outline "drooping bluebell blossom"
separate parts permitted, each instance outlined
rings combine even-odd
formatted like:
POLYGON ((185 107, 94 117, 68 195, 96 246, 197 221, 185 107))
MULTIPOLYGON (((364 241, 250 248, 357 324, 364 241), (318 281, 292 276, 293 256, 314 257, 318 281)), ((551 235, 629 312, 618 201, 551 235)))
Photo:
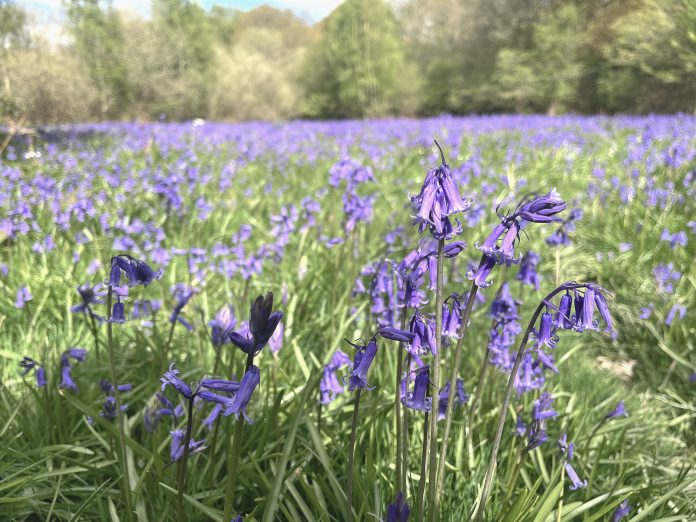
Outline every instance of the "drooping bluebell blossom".
POLYGON ((530 251, 522 255, 522 258, 517 276, 517 280, 521 281, 523 284, 532 286, 538 291, 540 287, 541 277, 537 270, 540 259, 540 257, 535 251, 530 251))
POLYGON ((234 414, 238 420, 241 414, 247 422, 252 423, 251 419, 248 417, 246 409, 251 398, 254 390, 260 381, 260 372, 258 367, 251 365, 247 370, 240 382, 239 387, 232 400, 227 406, 223 414, 227 416, 234 414))
POLYGON ((554 216, 566 208, 566 204, 555 191, 551 190, 548 194, 543 196, 531 195, 524 198, 510 215, 499 215, 501 223, 496 225, 482 245, 476 247, 482 251, 483 255, 477 269, 468 274, 469 278, 474 280, 475 284, 480 287, 485 287, 490 285, 488 278, 493 267, 497 264, 504 264, 509 266, 513 263, 518 263, 521 258, 515 258, 514 248, 515 242, 519 237, 520 232, 526 222, 545 223, 561 220, 554 216))
POLYGON ((19 365, 21 369, 20 374, 21 377, 25 377, 29 372, 34 371, 36 382, 38 388, 43 388, 46 384, 46 379, 44 367, 34 360, 27 356, 24 356, 19 365))
POLYGON ((625 408, 624 401, 619 401, 615 409, 606 414, 605 418, 608 419, 619 417, 621 416, 628 417, 629 415, 625 408))
MULTIPOLYGON (((117 402, 113 395, 115 388, 108 380, 102 379, 100 382, 100 387, 106 396, 100 415, 101 416, 109 420, 113 420, 117 418, 117 410, 116 406, 117 402)), ((124 393, 132 390, 132 384, 123 384, 116 387, 119 393, 124 393)), ((129 404, 121 404, 120 411, 122 412, 127 410, 129 404)))
POLYGON ((461 325, 462 301, 460 296, 456 294, 452 294, 444 300, 443 306, 442 319, 443 323, 442 332, 443 337, 450 339, 458 338, 461 325))
MULTIPOLYGON (((100 382, 100 387, 104 393, 108 395, 114 393, 114 386, 106 379, 102 379, 100 382)), ((131 391, 133 387, 131 383, 126 383, 128 384, 118 385, 117 388, 120 393, 131 391)))
POLYGON ((174 363, 171 363, 168 370, 164 374, 160 381, 162 384, 161 391, 165 391, 167 386, 171 386, 186 399, 191 399, 194 393, 189 385, 182 381, 178 376, 180 374, 180 370, 176 369, 174 363))
MULTIPOLYGON (((172 462, 176 462, 182 458, 184 454, 185 448, 184 449, 185 434, 184 430, 175 430, 170 432, 171 438, 171 442, 170 457, 172 462)), ((207 448, 205 445, 205 440, 195 441, 190 439, 189 444, 189 454, 199 453, 203 451, 207 448)))
POLYGON ((74 313, 90 313, 93 317, 101 319, 98 315, 94 314, 91 309, 91 305, 103 304, 104 300, 102 298, 104 297, 103 286, 101 283, 94 285, 86 283, 77 287, 77 290, 82 300, 81 304, 73 306, 70 310, 74 313))
POLYGON ((409 327, 410 333, 413 334, 413 339, 407 347, 409 353, 421 355, 428 353, 433 353, 436 347, 435 338, 435 321, 430 317, 421 315, 419 312, 415 312, 410 320, 409 327))
POLYGON ((330 404, 338 394, 343 393, 344 389, 342 384, 340 383, 336 374, 339 369, 350 364, 350 357, 341 350, 337 350, 328 364, 324 366, 322 377, 320 384, 320 403, 324 405, 330 404))
MULTIPOLYGON (((548 436, 546 430, 546 424, 548 420, 557 416, 559 414, 552 408, 553 398, 548 392, 544 392, 533 404, 532 413, 532 419, 530 423, 526 428, 524 433, 527 438, 527 449, 530 451, 540 446, 548 440, 548 436)), ((518 434, 520 430, 521 421, 518 421, 518 434)))
MULTIPOLYGON (((444 387, 439 391, 438 414, 438 420, 442 420, 446 418, 446 412, 451 393, 451 384, 448 380, 444 387)), ((466 393, 464 386, 464 379, 458 378, 456 382, 455 393, 454 397, 455 403, 454 405, 460 407, 467 403, 468 403, 469 397, 466 393)))
POLYGON ((587 486, 588 482, 587 480, 582 481, 574 468, 570 462, 572 460, 574 453, 574 443, 567 443, 567 435, 563 433, 558 443, 561 454, 564 462, 563 464, 567 475, 571 482, 571 490, 576 490, 587 486))
POLYGON ((629 515, 631 510, 631 506, 628 501, 628 499, 624 499, 619 505, 617 509, 614 512, 612 516, 611 522, 619 522, 629 515))
POLYGON ((361 344, 356 344, 346 340, 350 345, 357 349, 353 361, 353 367, 348 382, 349 390, 353 391, 357 388, 361 389, 365 388, 370 389, 367 379, 367 373, 377 353, 377 346, 376 339, 372 338, 368 343, 361 342, 361 344))
POLYGON ((27 302, 33 299, 33 297, 28 287, 27 286, 23 286, 17 291, 15 305, 14 303, 15 308, 21 309, 24 308, 27 302))
POLYGON ((410 409, 427 413, 431 411, 432 407, 432 397, 427 397, 430 384, 429 370, 429 366, 424 366, 416 371, 415 383, 413 391, 408 393, 400 399, 403 405, 410 409))
POLYGON ((411 333, 412 332, 402 330, 395 327, 387 326, 383 326, 378 329, 377 333, 383 337, 383 338, 400 342, 410 342, 414 340, 415 334, 411 333))
POLYGON ((121 324, 126 322, 124 303, 119 300, 113 304, 112 309, 111 317, 109 318, 109 322, 112 323, 121 324))
POLYGON ((581 209, 577 208, 570 211, 568 217, 564 220, 562 220, 560 226, 549 236, 545 240, 548 245, 551 246, 570 245, 571 242, 568 234, 575 231, 576 223, 578 221, 582 218, 583 212, 581 209))
POLYGON ((211 330, 211 336, 214 346, 219 347, 228 342, 230 342, 229 337, 236 325, 237 321, 234 313, 234 309, 231 303, 223 306, 209 323, 211 330))
POLYGON ((671 308, 665 320, 665 325, 670 326, 677 315, 678 315, 680 319, 684 319, 686 312, 686 308, 684 305, 674 304, 671 308))
POLYGON ((418 224, 420 234, 428 227, 435 240, 449 239, 461 230, 461 224, 458 220, 456 226, 452 225, 449 216, 466 211, 470 206, 470 202, 462 198, 452 176, 450 168, 446 163, 443 155, 441 165, 434 169, 430 170, 427 174, 419 194, 410 199, 416 211, 414 218, 414 224, 418 224))
POLYGON ((157 427, 163 416, 171 416, 173 423, 184 414, 184 408, 182 403, 175 407, 171 401, 162 393, 157 392, 156 396, 162 407, 150 407, 145 410, 144 419, 146 429, 150 432, 154 431, 157 427))
POLYGON ((125 275, 128 286, 136 286, 140 285, 147 286, 161 277, 163 271, 159 270, 155 271, 145 262, 136 259, 128 255, 118 255, 111 258, 111 262, 110 275, 108 281, 109 286, 116 287, 121 285, 121 278, 125 275))
POLYGON ((60 389, 68 389, 74 392, 78 392, 78 388, 72 377, 72 366, 68 363, 61 363, 61 380, 60 389))
POLYGON ((181 311, 189 301, 199 290, 198 288, 190 287, 183 283, 177 283, 169 290, 173 295, 175 300, 175 304, 168 321, 172 324, 178 322, 190 331, 192 331, 193 327, 186 319, 181 316, 181 311))
POLYGON ((272 312, 273 304, 273 295, 270 291, 265 297, 260 296, 252 303, 250 311, 249 328, 249 334, 243 335, 238 332, 233 332, 228 336, 231 342, 248 354, 256 355, 267 343, 274 332, 283 315, 281 311, 272 312))
POLYGON ((284 335, 284 325, 282 321, 280 321, 273 334, 268 341, 268 345, 271 351, 274 356, 278 354, 283 345, 284 335))
POLYGON ((399 492, 395 501, 387 507, 386 516, 386 522, 407 522, 410 514, 410 508, 404 497, 403 493, 399 492))
POLYGON ((673 234, 666 228, 664 228, 661 235, 661 240, 669 243, 672 250, 676 248, 677 245, 684 247, 687 245, 688 238, 685 231, 680 231, 673 234))
POLYGON ((542 313, 538 332, 535 332, 537 346, 544 346, 553 349, 555 348, 559 337, 555 334, 554 319, 547 306, 546 312, 542 313))

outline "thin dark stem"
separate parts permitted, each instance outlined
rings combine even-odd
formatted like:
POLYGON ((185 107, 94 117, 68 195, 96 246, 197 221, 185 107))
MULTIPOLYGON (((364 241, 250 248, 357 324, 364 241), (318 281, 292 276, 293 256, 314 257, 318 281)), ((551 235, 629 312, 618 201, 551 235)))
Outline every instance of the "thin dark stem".
MULTIPOLYGON (((241 441, 244 422, 244 416, 240 415, 236 422, 233 436, 232 447, 227 460, 227 476, 225 500, 223 521, 232 519, 232 513, 234 506, 234 492, 236 485, 241 448, 241 441)), ((254 354, 247 354, 246 371, 253 365, 254 354)))
POLYGON ((430 520, 436 520, 439 507, 439 493, 436 487, 438 459, 438 442, 437 438, 438 424, 437 414, 438 410, 439 395, 438 390, 441 386, 440 379, 440 369, 442 353, 442 331, 444 295, 444 239, 438 241, 437 257, 436 295, 435 304, 436 310, 435 355, 431 370, 432 381, 436 387, 432 395, 432 409, 433 413, 430 417, 430 439, 429 444, 430 448, 428 478, 428 495, 430 520))
MULTIPOLYGON (((451 369, 450 378, 450 398, 447 404, 445 416, 445 422, 442 441, 439 458, 439 467, 437 471, 437 477, 436 486, 438 491, 441 490, 444 483, 444 478, 446 463, 446 458, 450 431, 453 419, 454 393, 461 363, 464 340, 478 287, 474 282, 472 284, 461 320, 459 332, 459 337, 457 341, 455 352, 454 362, 451 369)), ((436 513, 439 513, 439 498, 438 500, 436 513)))
POLYGON ((188 412, 187 427, 184 442, 184 452, 182 458, 179 463, 177 487, 178 491, 177 504, 177 518, 178 522, 185 522, 183 500, 186 481, 186 470, 192 431, 193 417, 194 395, 189 399, 188 408, 188 412))
POLYGON ((86 304, 87 311, 89 315, 90 319, 91 327, 95 343, 95 349, 96 355, 98 360, 100 360, 100 352, 99 348, 100 344, 96 322, 94 314, 88 304, 86 304))
POLYGON ((353 478, 354 454, 356 439, 357 425, 359 413, 359 407, 362 388, 359 388, 356 392, 352 420, 350 441, 348 451, 348 462, 346 491, 347 503, 348 522, 352 522, 353 518, 353 509, 352 505, 353 489, 353 478))
MULTIPOLYGON (((402 464, 402 479, 401 481, 406 491, 408 484, 409 455, 408 451, 409 433, 409 416, 402 411, 402 445, 401 454, 403 463, 402 464)), ((406 360, 406 365, 407 371, 410 371, 412 359, 412 354, 408 353, 406 360)), ((405 490, 404 494, 406 494, 405 490)))
POLYGON ((557 294, 563 291, 580 288, 587 285, 574 283, 561 285, 545 297, 540 303, 536 309, 521 341, 509 379, 504 400, 500 412, 495 436, 488 466, 482 489, 481 499, 472 517, 473 520, 481 520, 485 510, 485 506, 490 490, 491 484, 497 461, 497 454, 499 450, 501 440, 508 409, 510 402, 515 379, 525 353, 526 346, 530 336, 539 316, 549 300, 550 300, 557 294))
POLYGON ((121 410, 121 402, 120 393, 118 389, 118 383, 113 344, 113 335, 111 319, 112 299, 112 286, 108 287, 106 304, 107 310, 107 348, 109 359, 110 373, 113 389, 113 393, 116 403, 116 412, 118 420, 119 432, 120 461, 123 475, 123 493, 126 510, 126 520, 132 520, 132 510, 128 460, 125 441, 125 425, 124 414, 121 410))
POLYGON ((428 452, 429 414, 425 413, 424 419, 423 440, 421 456, 421 462, 420 477, 416 501, 416 520, 419 522, 423 522, 424 506, 424 501, 426 480, 428 459, 428 452))
POLYGON ((168 354, 171 346, 171 344, 173 337, 174 329, 176 322, 175 320, 171 325, 168 336, 167 342, 165 346, 163 356, 165 366, 167 363, 168 354))

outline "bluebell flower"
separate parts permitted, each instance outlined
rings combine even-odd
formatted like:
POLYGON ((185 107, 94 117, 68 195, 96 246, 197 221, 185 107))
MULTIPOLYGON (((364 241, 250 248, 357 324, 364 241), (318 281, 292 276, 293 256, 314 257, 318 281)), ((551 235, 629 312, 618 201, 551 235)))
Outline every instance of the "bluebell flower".
POLYGON ((367 373, 377 353, 377 346, 376 339, 372 338, 368 343, 355 344, 345 340, 352 346, 357 349, 354 357, 353 366, 349 379, 349 390, 353 391, 357 388, 364 388, 371 389, 368 384, 367 377, 367 373))
POLYGON ((410 353, 421 355, 428 353, 433 353, 436 347, 435 338, 435 322, 432 318, 422 315, 418 312, 415 312, 412 317, 409 323, 409 329, 413 337, 407 348, 410 353))
POLYGON ((147 264, 128 255, 118 255, 111 258, 111 262, 110 275, 108 281, 109 286, 116 287, 121 285, 121 277, 125 275, 128 286, 136 286, 140 285, 147 286, 161 277, 163 271, 159 270, 155 271, 147 264))
POLYGON ((339 369, 351 363, 349 356, 340 350, 336 350, 329 363, 324 366, 322 377, 320 384, 320 403, 325 405, 331 403, 339 393, 343 393, 344 389, 342 384, 339 381, 336 374, 339 369))
POLYGON ((616 406, 615 409, 606 414, 605 418, 608 419, 614 418, 622 416, 627 417, 629 416, 628 412, 625 409, 624 401, 619 401, 616 406))
POLYGON ((14 306, 20 309, 24 308, 27 302, 33 299, 33 297, 28 287, 23 285, 17 292, 16 296, 16 300, 14 306))
POLYGON ((429 367, 427 365, 417 370, 416 369, 416 374, 413 392, 409 392, 400 399, 403 405, 410 409, 427 413, 431 411, 432 407, 432 397, 427 397, 430 384, 429 371, 429 367))
POLYGON ((540 287, 541 277, 537 271, 537 267, 540 261, 540 257, 536 252, 530 251, 525 254, 522 257, 519 270, 516 278, 523 283, 522 284, 533 286, 538 291, 540 287))
POLYGON ((461 318, 462 306, 461 297, 456 294, 452 294, 446 298, 443 304, 442 320, 443 322, 442 333, 443 337, 452 338, 458 338, 461 325, 461 318))
POLYGON ((564 461, 564 466, 566 474, 571 481, 571 490, 576 490, 587 486, 588 482, 587 480, 582 481, 579 477, 576 471, 570 462, 572 460, 574 453, 574 443, 567 443, 567 436, 564 432, 558 442, 560 452, 564 461))
POLYGON ((108 321, 111 323, 121 324, 126 322, 124 303, 119 300, 113 304, 111 316, 108 321))
POLYGON ((260 371, 255 365, 251 365, 244 374, 239 387, 232 400, 227 406, 224 412, 225 417, 233 413, 238 420, 241 414, 247 422, 252 422, 248 416, 246 410, 254 390, 260 381, 260 371))
POLYGON ((387 326, 383 326, 378 329, 377 333, 383 337, 383 338, 400 342, 410 342, 414 340, 415 334, 410 332, 399 329, 395 327, 387 326))
POLYGON ((21 377, 25 377, 29 372, 33 371, 35 375, 37 386, 39 388, 46 386, 46 379, 44 367, 34 360, 27 356, 24 356, 19 365, 21 369, 20 374, 21 377))
MULTIPOLYGON (((171 442, 170 457, 172 462, 175 462, 179 460, 183 457, 185 448, 184 447, 185 434, 183 430, 175 430, 170 432, 171 438, 171 442)), ((207 447, 204 445, 206 440, 195 441, 190 439, 189 444, 189 454, 193 454, 203 452, 207 447)))
POLYGON ((614 512, 612 516, 611 522, 619 522, 629 515, 631 510, 631 506, 628 501, 628 499, 624 499, 619 505, 617 509, 614 512))
POLYGON ((193 327, 185 318, 181 317, 181 311, 195 293, 199 292, 199 288, 191 287, 183 283, 178 283, 171 287, 170 291, 173 295, 175 300, 175 304, 168 321, 172 324, 179 322, 190 331, 192 331, 193 327))
POLYGON ((410 509, 408 504, 405 500, 402 492, 399 492, 395 501, 387 507, 386 516, 386 522, 407 522, 410 514, 410 509))
MULTIPOLYGON (((446 418, 446 412, 451 393, 451 384, 448 380, 444 387, 440 390, 438 395, 439 399, 438 404, 438 420, 442 420, 446 418)), ((469 397, 466 393, 463 379, 458 378, 456 382, 454 399, 455 401, 455 405, 460 407, 467 403, 468 403, 469 397)))
MULTIPOLYGON (((103 402, 102 411, 98 414, 106 419, 113 420, 117 418, 116 398, 110 395, 106 397, 104 404, 103 402)), ((128 410, 128 404, 122 404, 120 408, 121 412, 128 410)))
POLYGON ((209 322, 209 325, 211 329, 211 336, 213 344, 217 347, 221 346, 229 341, 229 337, 236 325, 236 318, 234 314, 234 309, 232 305, 228 304, 222 307, 216 314, 214 319, 209 322))
POLYGON ((185 398, 188 399, 192 398, 194 393, 190 387, 180 379, 178 377, 180 370, 176 369, 174 363, 169 365, 169 370, 165 372, 163 377, 160 380, 162 384, 161 391, 165 390, 167 386, 171 386, 185 398))
POLYGON ((238 332, 232 332, 229 336, 230 341, 248 354, 256 355, 269 341, 282 317, 282 312, 278 311, 272 312, 273 302, 273 295, 270 291, 265 297, 260 296, 252 303, 250 311, 249 330, 251 337, 243 335, 238 332))
POLYGON ((671 308, 665 320, 665 324, 670 327, 675 317, 678 315, 680 319, 684 319, 686 312, 686 307, 682 305, 676 304, 671 307, 671 308))
POLYGON ((684 247, 687 245, 688 238, 685 231, 680 231, 673 234, 665 227, 662 232, 661 239, 663 241, 669 242, 671 250, 674 250, 677 245, 684 247))
POLYGON ((99 283, 95 285, 91 285, 86 283, 77 287, 77 291, 82 299, 82 303, 71 308, 72 313, 85 313, 90 312, 94 317, 100 317, 93 313, 92 312, 90 306, 93 305, 103 304, 104 300, 102 299, 104 295, 103 289, 103 285, 99 283))

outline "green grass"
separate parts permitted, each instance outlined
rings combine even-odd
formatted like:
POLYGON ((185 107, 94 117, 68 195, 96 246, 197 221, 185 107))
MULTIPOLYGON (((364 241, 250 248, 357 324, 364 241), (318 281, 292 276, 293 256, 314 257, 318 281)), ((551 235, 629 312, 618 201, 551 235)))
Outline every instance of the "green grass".
MULTIPOLYGON (((572 144, 531 147, 521 132, 502 132, 465 138, 459 154, 448 150, 451 165, 459 165, 478 147, 483 173, 464 189, 478 195, 482 182, 496 183, 480 224, 463 232, 470 247, 447 267, 448 291, 465 292, 466 261, 478 258, 472 245, 481 242, 496 219, 489 205, 504 195, 556 186, 572 208, 577 203, 586 213, 571 236, 574 244, 560 249, 557 274, 555 253, 542 242, 554 226, 529 227, 520 248, 542 252, 542 290, 513 287, 524 300, 522 325, 556 280, 594 280, 610 290, 619 337, 563 332, 556 355, 560 373, 548 377, 546 388, 554 394, 559 417, 549 423, 549 443, 525 456, 513 433, 514 418, 531 407, 533 393, 512 402, 488 510, 489 521, 555 521, 562 494, 561 521, 607 520, 624 497, 635 506, 628 520, 684 520, 696 515, 694 384, 687 381, 696 368, 693 304, 696 291, 695 239, 673 251, 659 238, 664 226, 674 233, 696 218, 690 198, 661 209, 647 207, 637 199, 624 204, 609 182, 613 175, 628 183, 630 171, 623 165, 629 131, 613 130, 580 149, 572 144), (563 431, 577 444, 574 465, 589 487, 574 492, 560 483, 561 460, 555 442, 563 431), (652 274, 655 264, 673 262, 684 275, 673 296, 658 295, 652 274), (608 172, 599 189, 605 200, 587 198, 587 186, 598 163, 608 172), (635 360, 634 375, 622 378, 598 362, 599 355, 616 365, 635 360), (674 302, 690 306, 686 318, 667 327, 663 320, 674 302), (625 400, 630 417, 602 421, 619 400, 625 400), (526 154, 518 164, 505 158, 508 144, 526 154), (642 306, 655 302, 655 315, 647 321, 637 318, 642 306), (632 242, 633 250, 619 253, 620 242, 632 242)), ((191 282, 203 288, 184 311, 197 327, 192 334, 177 326, 171 356, 188 380, 211 375, 216 357, 203 326, 221 305, 232 302, 240 320, 245 318, 251 298, 271 290, 285 315, 285 342, 276 360, 266 348, 257 360, 263 377, 249 410, 255 422, 244 427, 235 509, 249 520, 344 521, 347 449, 353 400, 348 392, 318 414, 318 381, 321 369, 338 347, 351 354, 343 339, 370 335, 376 326, 364 313, 370 306, 365 296, 352 297, 352 287, 363 266, 386 256, 384 233, 402 225, 413 247, 418 239, 405 203, 423 179, 426 150, 393 145, 386 159, 374 163, 377 182, 364 188, 376 194, 372 224, 361 224, 347 241, 328 250, 319 240, 316 228, 292 234, 282 261, 265 260, 263 274, 249 281, 205 271, 201 280, 188 273, 186 256, 175 256, 158 283, 131 291, 130 298, 163 298, 164 304, 150 329, 136 321, 114 326, 119 381, 133 383, 135 389, 127 395, 127 443, 136 520, 174 520, 176 500, 176 466, 169 465, 169 436, 166 421, 153 435, 144 430, 143 413, 159 388, 172 299, 167 289, 176 282, 191 282)), ((33 208, 43 232, 1 242, 0 252, 10 271, 0 282, 0 510, 1 520, 124 520, 116 425, 98 416, 103 398, 98 381, 110 375, 104 350, 72 370, 80 392, 59 390, 58 357, 70 345, 94 350, 87 318, 69 312, 78 299, 76 285, 108 276, 104 267, 91 278, 85 271, 92 258, 107 266, 114 237, 103 233, 97 216, 61 232, 44 203, 33 208), (17 364, 25 353, 45 363, 50 385, 37 391, 32 378, 20 379, 17 364), (32 243, 47 233, 53 233, 58 247, 45 255, 32 252, 32 243), (15 290, 28 283, 34 296, 25 309, 13 308, 15 290), (78 246, 73 236, 81 230, 93 240, 78 246), (71 260, 74 249, 81 254, 77 265, 71 260)), ((107 194, 98 211, 158 224, 166 234, 165 247, 213 247, 247 223, 254 227, 249 249, 274 240, 267 220, 284 204, 296 203, 326 186, 330 160, 302 162, 297 154, 279 161, 272 149, 237 170, 231 190, 215 190, 228 162, 239 155, 234 147, 184 143, 150 150, 121 146, 109 136, 94 136, 80 145, 87 157, 68 147, 65 152, 78 158, 74 173, 93 169, 90 158, 105 155, 104 169, 183 171, 180 161, 213 178, 183 193, 183 215, 166 217, 157 194, 110 186, 104 174, 94 177, 93 191, 107 194), (195 200, 202 195, 215 206, 207 221, 196 220, 195 200), (283 193, 268 196, 263 189, 268 181, 283 193)), ((353 497, 357 520, 378 520, 394 499, 395 443, 393 416, 396 346, 383 341, 369 377, 376 389, 363 393, 356 451, 357 480, 353 497)), ((443 520, 467 520, 478 497, 507 377, 492 370, 475 417, 456 409, 442 499, 443 520)), ((188 459, 187 520, 220 520, 224 501, 226 451, 233 418, 223 419, 216 437, 201 425, 210 408, 195 412, 194 439, 206 438, 209 449, 188 459)), ((477 306, 466 339, 462 374, 471 392, 486 348, 489 325, 486 306, 477 306)), ((342 235, 341 189, 329 189, 317 219, 327 237, 342 235)), ((415 495, 422 434, 422 417, 409 410, 409 498, 415 495)), ((12 161, 28 182, 40 173, 61 181, 69 173, 59 161, 12 161)), ((227 377, 241 374, 245 358, 228 344, 221 354, 227 377)), ((677 170, 664 168, 654 177, 676 182, 675 193, 688 194, 679 184, 694 162, 677 170)), ((494 273, 514 279, 516 268, 494 273)), ((401 248, 389 256, 397 260, 408 251, 401 248)), ((664 140, 653 145, 658 151, 670 145, 664 140)), ((643 177, 639 179, 636 194, 643 194, 643 177)), ((490 301, 496 285, 483 292, 490 301)))

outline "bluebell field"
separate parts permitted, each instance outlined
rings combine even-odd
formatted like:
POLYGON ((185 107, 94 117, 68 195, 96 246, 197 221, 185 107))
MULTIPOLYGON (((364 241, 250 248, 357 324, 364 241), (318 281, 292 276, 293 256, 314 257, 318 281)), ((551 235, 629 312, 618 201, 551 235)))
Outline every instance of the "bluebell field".
POLYGON ((640 117, 508 116, 348 122, 104 124, 46 128, 10 141, 0 162, 0 520, 246 521, 481 520, 507 521, 684 520, 696 515, 696 407, 696 320, 696 117, 677 115, 640 117))

